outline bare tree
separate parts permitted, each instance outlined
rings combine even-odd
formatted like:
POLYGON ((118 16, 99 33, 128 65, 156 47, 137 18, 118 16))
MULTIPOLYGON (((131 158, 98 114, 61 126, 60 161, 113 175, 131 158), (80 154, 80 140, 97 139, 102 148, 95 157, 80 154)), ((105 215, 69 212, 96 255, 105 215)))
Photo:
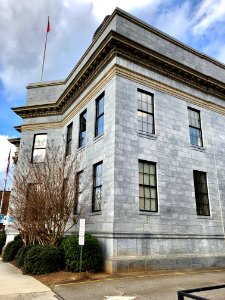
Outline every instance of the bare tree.
POLYGON ((62 152, 60 147, 55 147, 52 142, 47 149, 45 158, 43 162, 35 163, 31 163, 29 155, 21 156, 16 167, 10 202, 10 214, 14 219, 13 226, 18 230, 22 237, 25 244, 33 244, 37 243, 44 244, 57 244, 62 236, 77 222, 80 216, 85 211, 87 200, 90 196, 87 176, 82 171, 82 183, 81 180, 80 164, 81 158, 78 154, 72 154, 66 157, 62 152), (70 226, 67 225, 70 220, 70 226))

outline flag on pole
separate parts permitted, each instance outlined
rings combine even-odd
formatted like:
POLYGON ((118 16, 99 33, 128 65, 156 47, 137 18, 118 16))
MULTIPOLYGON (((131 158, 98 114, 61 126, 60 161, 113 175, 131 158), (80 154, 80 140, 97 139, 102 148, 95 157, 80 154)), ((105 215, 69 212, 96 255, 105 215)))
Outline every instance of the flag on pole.
POLYGON ((48 18, 47 29, 47 33, 50 32, 50 25, 49 16, 48 18))
POLYGON ((6 171, 6 179, 8 176, 10 164, 10 161, 11 149, 10 149, 8 157, 8 161, 6 171))
POLYGON ((46 35, 44 49, 43 59, 42 63, 41 76, 41 81, 42 83, 43 74, 44 70, 45 58, 47 43, 48 34, 50 31, 50 24, 49 17, 48 15, 48 20, 47 24, 46 35))

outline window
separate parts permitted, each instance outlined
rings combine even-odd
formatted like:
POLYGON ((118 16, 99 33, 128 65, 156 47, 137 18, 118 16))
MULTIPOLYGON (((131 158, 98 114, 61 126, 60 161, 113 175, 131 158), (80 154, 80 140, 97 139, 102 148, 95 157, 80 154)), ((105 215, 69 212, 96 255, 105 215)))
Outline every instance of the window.
POLYGON ((201 215, 208 216, 210 215, 209 205, 208 192, 207 184, 206 173, 204 172, 197 171, 193 171, 194 181, 195 194, 196 204, 197 215, 201 215))
POLYGON ((74 215, 79 214, 81 211, 81 197, 83 186, 82 187, 83 183, 83 171, 81 171, 76 174, 76 189, 75 198, 74 209, 73 211, 74 215))
POLYGON ((35 135, 34 136, 33 148, 32 155, 32 163, 36 163, 43 162, 45 158, 46 151, 47 139, 47 134, 37 134, 35 135))
POLYGON ((96 100, 96 115, 95 132, 95 137, 102 135, 104 132, 104 92, 103 94, 99 96, 96 100))
POLYGON ((101 209, 101 205, 102 189, 102 167, 103 163, 101 161, 93 166, 93 193, 92 210, 93 212, 102 210, 101 209))
POLYGON ((147 92, 140 89, 138 89, 138 112, 137 110, 138 116, 138 130, 141 132, 154 134, 155 133, 154 124, 154 113, 153 96, 152 94, 147 92))
POLYGON ((194 145, 202 147, 203 145, 202 139, 201 124, 200 115, 200 111, 190 108, 188 108, 189 123, 189 127, 190 141, 192 145, 194 145))
POLYGON ((158 212, 157 193, 156 172, 156 164, 151 162, 139 161, 139 207, 140 211, 158 212))
POLYGON ((79 148, 85 145, 86 141, 86 124, 87 110, 85 110, 80 116, 80 121, 79 138, 79 148))
POLYGON ((72 142, 72 135, 73 123, 70 123, 67 127, 67 132, 66 147, 66 156, 70 155, 71 154, 72 142))

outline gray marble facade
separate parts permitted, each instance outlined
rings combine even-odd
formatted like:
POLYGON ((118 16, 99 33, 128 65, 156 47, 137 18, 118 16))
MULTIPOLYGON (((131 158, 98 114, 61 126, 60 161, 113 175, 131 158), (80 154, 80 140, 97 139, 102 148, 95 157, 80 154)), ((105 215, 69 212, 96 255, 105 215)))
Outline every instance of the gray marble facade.
POLYGON ((225 214, 225 107, 224 98, 184 81, 158 71, 127 57, 125 52, 112 55, 104 62, 104 67, 99 68, 87 85, 61 113, 49 114, 46 105, 57 104, 71 86, 77 82, 80 73, 100 49, 103 42, 112 31, 118 33, 121 39, 125 38, 136 45, 147 48, 172 64, 198 72, 198 76, 208 76, 220 86, 225 87, 225 66, 218 62, 186 46, 117 8, 90 46, 84 56, 65 81, 29 84, 26 106, 16 111, 19 115, 26 107, 31 110, 23 116, 24 122, 22 126, 20 153, 25 148, 32 150, 34 134, 48 133, 48 141, 52 139, 60 144, 69 124, 73 121, 72 151, 77 151, 78 144, 79 116, 87 108, 87 139, 85 147, 79 149, 84 159, 82 167, 92 168, 95 163, 103 161, 101 212, 92 212, 90 199, 89 210, 86 215, 86 229, 96 235, 101 243, 105 259, 105 270, 110 272, 155 269, 163 268, 206 267, 225 266, 224 220, 225 214), (139 160, 156 163, 158 212, 139 211, 139 181, 138 164, 139 160), (138 88, 150 93, 154 96, 154 112, 155 134, 144 134, 138 131, 137 105, 138 88), (193 170, 206 171, 210 212, 210 216, 201 216, 196 214, 196 203, 193 176, 193 170), (191 146, 189 132, 188 107, 200 110, 203 147, 191 146), (96 109, 94 100, 104 92, 105 93, 104 112, 104 134, 96 139, 94 135, 96 109), (42 105, 46 107, 46 113, 32 116, 32 109, 42 105), (111 71, 116 67, 118 71, 111 71))

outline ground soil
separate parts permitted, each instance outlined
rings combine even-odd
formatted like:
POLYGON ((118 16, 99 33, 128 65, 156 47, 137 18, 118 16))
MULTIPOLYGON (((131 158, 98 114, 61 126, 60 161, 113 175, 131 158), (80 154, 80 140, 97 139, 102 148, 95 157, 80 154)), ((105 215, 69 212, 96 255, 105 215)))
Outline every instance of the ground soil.
POLYGON ((110 276, 109 274, 105 273, 91 273, 89 272, 75 273, 64 271, 53 272, 55 273, 37 275, 33 275, 33 277, 49 287, 51 287, 58 284, 63 284, 76 282, 84 280, 91 280, 89 281, 102 279, 110 276))

